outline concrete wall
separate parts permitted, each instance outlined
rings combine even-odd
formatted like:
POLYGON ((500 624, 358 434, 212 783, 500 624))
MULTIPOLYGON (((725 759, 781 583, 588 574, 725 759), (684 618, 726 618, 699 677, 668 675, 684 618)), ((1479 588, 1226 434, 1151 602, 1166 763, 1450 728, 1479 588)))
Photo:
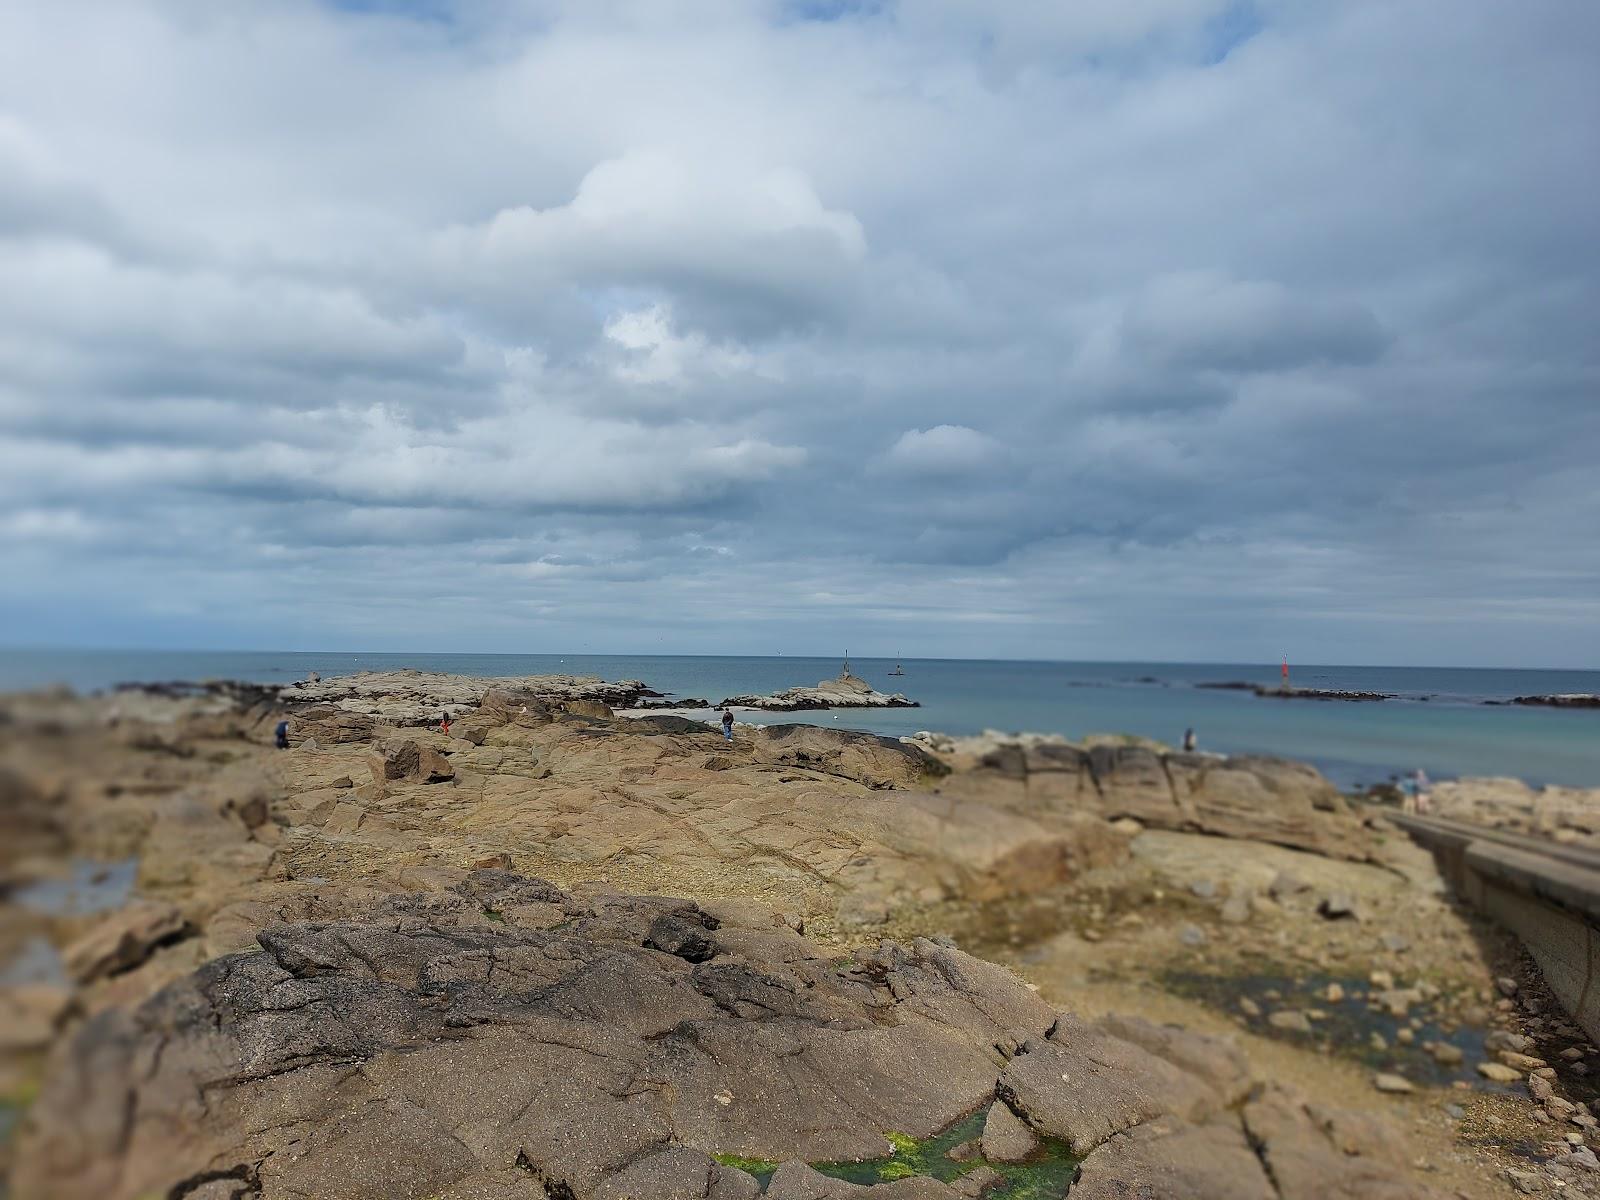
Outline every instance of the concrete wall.
POLYGON ((1595 985, 1600 959, 1600 854, 1519 835, 1430 818, 1385 814, 1420 844, 1432 851, 1442 873, 1460 897, 1519 937, 1539 966, 1556 997, 1591 1040, 1600 1045, 1600 988, 1595 985))

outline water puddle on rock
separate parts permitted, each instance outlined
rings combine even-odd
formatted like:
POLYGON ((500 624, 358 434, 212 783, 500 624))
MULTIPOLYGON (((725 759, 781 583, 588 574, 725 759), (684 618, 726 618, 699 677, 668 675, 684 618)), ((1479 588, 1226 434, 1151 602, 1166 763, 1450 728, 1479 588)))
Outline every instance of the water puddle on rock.
MULTIPOLYGON (((1013 1200, 1053 1200, 1065 1196, 1076 1175, 1081 1158, 1070 1153, 1064 1142, 1046 1138, 1040 1153, 1030 1162, 1015 1164, 987 1162, 974 1144, 970 1157, 954 1158, 952 1153, 981 1139, 987 1108, 981 1108, 932 1137, 921 1141, 891 1132, 886 1135, 895 1148, 892 1154, 881 1158, 854 1162, 821 1162, 809 1164, 819 1173, 849 1182, 869 1185, 920 1176, 951 1182, 984 1166, 998 1174, 1001 1179, 983 1193, 986 1198, 1009 1198, 1013 1200)), ((757 1177, 764 1189, 779 1164, 727 1155, 714 1155, 720 1162, 746 1170, 757 1177)))
POLYGON ((1521 1090, 1481 1078, 1476 1064, 1496 1058, 1484 1045, 1485 1030, 1449 1021, 1424 1002, 1411 1005, 1403 1016, 1370 1001, 1378 991, 1366 980, 1319 973, 1296 975, 1267 973, 1227 976, 1185 971, 1168 971, 1160 980, 1172 992, 1239 1018, 1252 1033, 1355 1060, 1377 1072, 1400 1074, 1416 1085, 1448 1087, 1462 1081, 1481 1091, 1512 1092, 1521 1090), (1297 1013, 1306 1020, 1301 1028, 1274 1025, 1272 1018, 1275 1013, 1297 1013), (1330 984, 1343 993, 1338 999, 1328 999, 1330 984), (1459 1050, 1459 1062, 1451 1050, 1433 1051, 1435 1045, 1459 1050), (1249 1001, 1259 1013, 1245 1011, 1241 1002, 1249 1001))
POLYGON ((13 986, 42 984, 66 988, 70 982, 59 951, 52 943, 42 936, 35 935, 29 937, 12 957, 0 966, 0 986, 8 987, 13 986))
POLYGON ((80 859, 74 860, 69 875, 36 880, 15 889, 8 899, 25 910, 49 916, 79 916, 108 911, 121 907, 131 895, 137 875, 138 861, 132 858, 113 862, 80 859))

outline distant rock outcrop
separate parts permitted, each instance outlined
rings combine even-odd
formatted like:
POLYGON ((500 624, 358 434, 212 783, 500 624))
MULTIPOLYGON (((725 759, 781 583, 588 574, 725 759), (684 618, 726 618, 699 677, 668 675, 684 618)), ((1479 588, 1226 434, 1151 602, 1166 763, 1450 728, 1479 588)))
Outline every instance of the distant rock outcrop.
MULTIPOLYGON (((596 702, 610 706, 624 707, 662 695, 636 680, 608 682, 592 676, 550 675, 503 678, 478 677, 407 670, 383 672, 363 672, 291 685, 278 692, 279 701, 291 705, 308 702, 366 716, 391 725, 426 725, 437 721, 446 712, 453 718, 479 706, 488 693, 495 690, 513 695, 522 703, 532 700, 555 705, 579 702, 596 702)), ((313 719, 325 719, 321 707, 313 719)))
POLYGON ((890 694, 878 692, 865 681, 845 670, 839 677, 821 681, 813 687, 796 687, 768 696, 739 695, 724 699, 718 707, 740 707, 776 711, 822 710, 842 708, 920 707, 920 703, 898 693, 890 694))

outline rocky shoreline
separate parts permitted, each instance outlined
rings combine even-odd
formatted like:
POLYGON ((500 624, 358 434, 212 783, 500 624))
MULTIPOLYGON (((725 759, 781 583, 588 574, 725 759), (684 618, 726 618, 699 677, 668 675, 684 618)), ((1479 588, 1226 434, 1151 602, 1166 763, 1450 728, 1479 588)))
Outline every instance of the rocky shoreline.
MULTIPOLYGON (((17 1197, 449 1197, 772 1197, 1050 1195, 1097 1198, 1493 1197, 1517 1186, 1593 1196, 1597 1051, 1559 1014, 1514 944, 1445 896, 1430 858, 1307 766, 1282 760, 1183 754, 1128 739, 882 737, 803 725, 737 728, 732 745, 702 723, 660 713, 617 719, 610 705, 651 699, 648 687, 555 677, 484 681, 403 672, 266 692, 171 686, 99 697, 0 697, 0 1119, 0 1171, 17 1197), (293 750, 271 749, 272 727, 288 714, 293 750), (450 736, 429 725, 451 710, 450 736)), ((1558 829, 1576 829, 1588 799, 1567 797, 1558 829)), ((1521 821, 1538 828, 1550 807, 1529 801, 1521 821)))

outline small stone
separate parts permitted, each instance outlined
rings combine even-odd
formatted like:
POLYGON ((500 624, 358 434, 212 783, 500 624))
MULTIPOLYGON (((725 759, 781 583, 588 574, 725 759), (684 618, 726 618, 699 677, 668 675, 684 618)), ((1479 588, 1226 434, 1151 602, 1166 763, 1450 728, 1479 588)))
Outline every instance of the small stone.
POLYGON ((1573 1063, 1569 1068, 1570 1073, 1579 1076, 1585 1076, 1589 1074, 1589 1067, 1583 1062, 1573 1063))
POLYGON ((1394 989, 1395 983, 1392 973, 1386 970, 1374 970, 1369 977, 1369 983, 1373 988, 1386 991, 1394 989))
POLYGON ((1310 886, 1306 881, 1288 871, 1279 871, 1267 889, 1271 896, 1280 902, 1285 898, 1308 890, 1310 886))
POLYGON ((1024 1161, 1037 1151, 1040 1141, 1032 1129, 1016 1115, 1004 1101, 997 1100, 991 1105, 985 1120, 982 1136, 983 1155, 989 1161, 1007 1163, 1024 1161))
POLYGON ((1454 1120, 1461 1120, 1465 1118, 1465 1110, 1462 1106, 1452 1103, 1448 1103, 1442 1107, 1447 1116, 1454 1120))
POLYGON ((1242 997, 1239 1002, 1239 1009, 1247 1016, 1253 1018, 1257 1018, 1261 1016, 1262 1011, 1259 1005, 1254 1001, 1248 997, 1242 997))
POLYGON ((1430 1054, 1437 1063, 1448 1066, 1461 1064, 1464 1059, 1464 1054, 1460 1047, 1446 1042, 1436 1042, 1430 1048, 1430 1054))
POLYGON ((1249 900, 1245 896, 1237 895, 1228 898, 1221 907, 1220 916, 1223 922, 1229 924, 1243 924, 1249 921, 1252 914, 1249 900))
POLYGON ((1510 997, 1515 996, 1519 990, 1519 986, 1516 980, 1509 977, 1498 977, 1495 982, 1497 987, 1504 997, 1510 997))
POLYGON ((1545 1110, 1552 1116, 1565 1121, 1574 1113, 1575 1109, 1573 1103, 1559 1096, 1552 1095, 1544 1100, 1545 1110))
POLYGON ((950 1159, 957 1162, 966 1162, 977 1158, 981 1152, 981 1139, 971 1139, 952 1148, 947 1154, 950 1159))
POLYGON ((1388 1043, 1380 1033, 1374 1031, 1369 1036, 1369 1045, 1374 1052, 1382 1053, 1388 1050, 1388 1043))
POLYGON ((1144 830, 1143 824, 1132 817, 1124 817, 1112 822, 1112 828, 1118 832, 1131 838, 1141 834, 1144 830))
POLYGON ((1413 1044, 1415 1040, 1415 1033, 1410 1027, 1401 1027, 1395 1034, 1396 1041, 1400 1044, 1409 1046, 1413 1044))
POLYGON ((1344 999, 1345 993, 1342 985, 1337 982, 1330 982, 1324 992, 1324 999, 1330 1003, 1338 1003, 1344 999))
POLYGON ((1498 1054, 1498 1058, 1507 1065, 1526 1073, 1546 1067, 1544 1060, 1512 1051, 1503 1051, 1498 1054))
POLYGON ((1205 931, 1195 924, 1187 924, 1181 930, 1179 936, 1180 941, 1186 946, 1195 947, 1205 944, 1207 937, 1205 931))
POLYGON ((1532 1076, 1527 1081, 1528 1090, 1535 1100, 1543 1102, 1551 1099, 1554 1095, 1553 1085, 1546 1079, 1536 1076, 1532 1076))
POLYGON ((1380 939, 1383 946, 1392 953, 1400 954, 1408 950, 1410 943, 1404 936, 1390 932, 1382 935, 1380 939))
POLYGON ((1476 1069, 1479 1074, 1490 1081, 1500 1083, 1510 1083, 1518 1081, 1522 1078, 1521 1074, 1509 1066, 1496 1062, 1486 1061, 1477 1063, 1476 1069))
POLYGON ((1192 881, 1188 888, 1195 897, 1203 899, 1210 899, 1216 896, 1218 890, 1215 881, 1205 879, 1192 881))
POLYGON ((1348 892, 1334 892, 1327 895, 1318 903, 1317 912, 1328 920, 1355 919, 1357 915, 1355 901, 1348 892))
POLYGON ((1560 1051, 1560 1057, 1570 1062, 1579 1060, 1584 1057, 1584 1053, 1579 1047, 1569 1047, 1560 1051))
POLYGON ((1538 1194, 1544 1191, 1544 1185, 1542 1179, 1535 1173, 1514 1168, 1508 1168, 1506 1174, 1509 1181, 1517 1192, 1524 1194, 1538 1194))
POLYGON ((1393 1073, 1378 1073, 1373 1078, 1373 1085, 1378 1091, 1386 1093, 1405 1094, 1414 1092, 1414 1085, 1404 1077, 1393 1073))
POLYGON ((1311 1024, 1303 1012, 1292 1010, 1279 1010, 1269 1015, 1268 1022, 1272 1027, 1289 1032, 1305 1034, 1312 1032, 1311 1024))

